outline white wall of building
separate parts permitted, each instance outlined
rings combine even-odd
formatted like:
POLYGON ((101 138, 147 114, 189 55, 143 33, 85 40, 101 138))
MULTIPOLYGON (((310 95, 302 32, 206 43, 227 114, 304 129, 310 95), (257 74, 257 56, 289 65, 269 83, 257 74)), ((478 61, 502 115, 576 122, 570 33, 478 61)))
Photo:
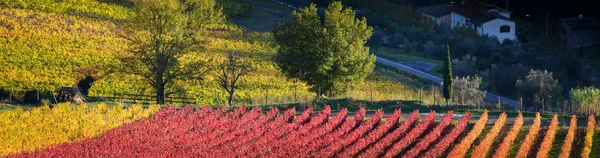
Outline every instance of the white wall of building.
POLYGON ((442 21, 442 20, 433 16, 432 16, 425 14, 421 14, 433 21, 438 25, 440 25, 442 21))
POLYGON ((482 34, 486 34, 491 36, 495 36, 499 39, 500 43, 506 39, 514 40, 517 40, 515 33, 516 31, 516 26, 515 22, 501 19, 496 19, 491 21, 490 21, 483 24, 479 28, 478 26, 477 31, 480 35, 482 34), (500 27, 504 25, 508 25, 510 28, 510 32, 505 32, 501 33, 500 31, 500 27))
POLYGON ((466 27, 467 25, 468 18, 459 14, 452 12, 451 15, 451 22, 452 20, 450 27, 451 25, 451 29, 454 29, 456 27, 466 27))

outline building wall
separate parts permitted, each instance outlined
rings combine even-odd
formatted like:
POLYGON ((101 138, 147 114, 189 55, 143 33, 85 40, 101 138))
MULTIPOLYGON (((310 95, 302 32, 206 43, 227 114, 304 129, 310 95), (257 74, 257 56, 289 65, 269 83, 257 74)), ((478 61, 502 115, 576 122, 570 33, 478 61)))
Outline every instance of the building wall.
POLYGON ((433 16, 431 16, 427 14, 423 14, 425 13, 421 14, 423 15, 431 20, 433 20, 437 25, 441 25, 439 24, 443 21, 441 20, 440 19, 433 16))
POLYGON ((452 20, 451 15, 453 14, 447 14, 447 15, 440 17, 440 20, 445 23, 448 24, 449 27, 451 23, 451 18, 452 20))
POLYGON ((515 22, 500 19, 497 19, 490 21, 483 24, 479 27, 477 31, 480 35, 482 34, 486 34, 491 36, 495 36, 499 39, 500 43, 506 39, 514 40, 516 41, 517 39, 515 34, 516 30, 516 26, 515 22), (508 32, 500 33, 500 27, 504 25, 506 25, 510 26, 510 32, 508 32))
POLYGON ((451 29, 454 29, 456 27, 466 27, 467 25, 468 18, 459 14, 453 12, 449 15, 451 16, 451 29))

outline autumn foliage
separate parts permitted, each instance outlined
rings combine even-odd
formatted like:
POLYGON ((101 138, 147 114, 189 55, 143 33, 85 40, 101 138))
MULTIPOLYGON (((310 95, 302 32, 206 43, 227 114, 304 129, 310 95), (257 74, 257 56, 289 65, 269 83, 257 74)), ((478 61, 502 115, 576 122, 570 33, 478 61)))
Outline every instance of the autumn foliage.
POLYGON ((432 131, 421 139, 420 141, 416 143, 414 147, 408 151, 405 155, 401 156, 404 158, 413 158, 418 157, 420 153, 428 148, 430 144, 437 140, 441 137, 442 133, 447 126, 449 126, 453 119, 453 115, 454 115, 453 111, 448 111, 442 119, 432 131))
POLYGON ((477 158, 486 157, 494 140, 504 125, 507 117, 506 113, 502 113, 491 129, 487 134, 485 138, 480 144, 476 146, 472 155, 473 158, 477 158))
POLYGON ((103 134, 108 130, 139 119, 147 117, 161 109, 157 104, 144 109, 141 105, 135 105, 124 108, 120 105, 109 108, 104 104, 99 104, 90 109, 84 104, 74 107, 70 104, 59 104, 51 109, 47 106, 36 108, 26 111, 19 108, 12 111, 0 113, 0 156, 25 151, 32 151, 59 144, 71 142, 77 142, 91 137, 95 137, 103 134))
POLYGON ((581 154, 581 157, 586 158, 590 157, 590 155, 592 148, 593 136, 595 131, 596 125, 596 121, 594 116, 592 115, 590 116, 589 116, 587 120, 587 124, 586 133, 584 141, 584 146, 583 150, 581 154))
POLYGON ((574 114, 571 119, 569 128, 565 139, 564 140, 563 145, 561 149, 561 153, 559 156, 559 158, 569 158, 573 142, 573 141, 575 137, 577 126, 577 118, 574 114))
POLYGON ((541 144, 539 148, 539 150, 536 156, 536 157, 541 158, 543 158, 548 157, 548 153, 549 153, 552 147, 553 142, 558 128, 558 118, 555 114, 549 126, 541 144))
POLYGON ((423 154, 423 157, 430 158, 436 157, 440 157, 449 147, 457 138, 460 134, 462 134, 468 124, 470 119, 471 119, 471 115, 468 111, 464 116, 455 126, 449 134, 443 137, 441 141, 440 141, 430 150, 423 154))
POLYGON ((487 124, 488 118, 488 112, 486 109, 478 121, 474 126, 472 129, 465 138, 461 140, 459 144, 453 148, 451 152, 448 155, 448 157, 465 157, 465 155, 471 147, 472 143, 477 139, 484 129, 486 124, 487 124))
POLYGON ((517 136, 522 127, 523 123, 523 117, 521 113, 519 111, 519 114, 517 118, 515 120, 513 126, 509 132, 505 137, 502 142, 502 143, 496 151, 493 156, 495 158, 505 158, 509 156, 510 149, 513 142, 517 136))
POLYGON ((533 123, 530 128, 528 132, 528 133, 523 141, 520 146, 516 157, 518 158, 522 158, 527 157, 528 154, 531 148, 532 147, 537 136, 538 135, 541 123, 541 117, 539 113, 537 113, 533 123))
MULTIPOLYGON (((259 108, 240 107, 231 109, 226 107, 217 108, 188 106, 179 108, 168 106, 156 112, 157 106, 145 109, 140 106, 134 106, 124 109, 117 106, 111 109, 105 108, 106 115, 96 115, 97 109, 92 109, 86 116, 81 109, 63 105, 48 111, 41 110, 20 113, 10 112, 0 113, 3 125, 15 120, 13 116, 43 114, 49 118, 68 118, 65 114, 81 117, 72 121, 81 122, 77 128, 64 126, 57 128, 40 129, 31 122, 30 127, 12 125, 3 127, 0 132, 6 132, 8 128, 19 129, 18 134, 24 134, 22 143, 35 139, 38 143, 48 139, 50 143, 55 139, 40 133, 42 131, 54 134, 59 139, 68 134, 69 141, 56 144, 39 144, 36 149, 29 150, 13 151, 1 156, 16 157, 399 157, 413 158, 418 157, 432 158, 441 157, 463 157, 468 150, 473 150, 472 157, 487 157, 491 150, 495 150, 494 157, 507 157, 510 148, 523 125, 523 117, 519 115, 497 149, 490 149, 500 130, 507 118, 506 114, 502 114, 491 129, 485 136, 481 134, 488 120, 488 114, 485 110, 470 132, 465 133, 472 115, 467 111, 462 117, 455 125, 451 126, 455 115, 452 110, 444 114, 412 112, 405 120, 401 121, 401 110, 397 109, 386 117, 384 111, 380 110, 370 113, 362 107, 353 116, 346 108, 334 113, 329 106, 323 107, 319 112, 309 107, 298 114, 294 108, 281 112, 276 108, 264 112, 259 108), (112 122, 104 124, 94 117, 107 119, 112 122), (88 124, 82 118, 90 119, 100 124, 88 124), (471 146, 476 139, 483 139, 477 146, 471 146), (443 115, 436 124, 437 115, 443 115), (421 114, 424 118, 422 122, 418 121, 421 114), (455 146, 452 150, 448 150, 451 146, 455 146)), ((558 126, 556 117, 549 128, 549 132, 541 143, 540 154, 547 151, 552 145, 546 142, 553 140, 558 126)), ((8 135, 12 139, 2 139, 1 143, 7 147, 1 150, 15 149, 13 144, 18 144, 17 136, 8 135)), ((537 134, 540 124, 539 115, 530 131, 537 134)), ((565 144, 573 144, 573 134, 568 134, 565 144)), ((524 141, 523 147, 532 141, 524 141)), ((589 129, 595 129, 594 124, 589 129)), ((543 157, 548 155, 537 155, 543 157)))

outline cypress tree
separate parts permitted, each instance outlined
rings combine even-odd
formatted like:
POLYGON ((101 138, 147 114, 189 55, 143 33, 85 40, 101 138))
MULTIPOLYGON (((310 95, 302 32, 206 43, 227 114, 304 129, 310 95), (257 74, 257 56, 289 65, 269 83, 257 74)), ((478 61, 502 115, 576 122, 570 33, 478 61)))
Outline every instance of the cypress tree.
POLYGON ((443 93, 444 97, 446 100, 446 105, 448 105, 448 100, 452 99, 451 98, 452 80, 452 65, 451 61, 449 45, 447 45, 447 49, 446 60, 444 60, 444 65, 443 74, 444 72, 443 81, 443 93))

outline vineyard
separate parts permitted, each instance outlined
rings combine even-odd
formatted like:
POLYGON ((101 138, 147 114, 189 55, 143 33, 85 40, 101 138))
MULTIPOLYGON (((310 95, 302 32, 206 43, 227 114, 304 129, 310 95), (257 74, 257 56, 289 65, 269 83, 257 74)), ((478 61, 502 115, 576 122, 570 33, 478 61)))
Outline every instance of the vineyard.
MULTIPOLYGON (((597 137, 595 117, 589 117, 586 129, 577 130, 576 117, 572 118, 564 140, 555 139, 560 135, 557 117, 552 118, 548 127, 540 127, 541 117, 537 117, 525 138, 519 137, 519 133, 524 133, 523 117, 519 114, 511 126, 505 125, 508 117, 504 113, 492 124, 486 124, 491 117, 486 110, 473 124, 469 123, 473 117, 470 113, 456 114, 452 111, 442 114, 433 112, 425 113, 414 111, 404 114, 398 109, 386 115, 381 109, 369 115, 365 109, 361 108, 353 114, 345 109, 333 113, 328 106, 318 111, 308 108, 298 114, 295 109, 280 111, 276 108, 264 112, 257 108, 211 108, 207 106, 197 108, 190 106, 179 108, 171 106, 164 108, 147 118, 142 118, 152 113, 152 109, 144 110, 138 106, 124 109, 118 107, 100 110, 102 107, 91 110, 86 117, 84 109, 63 106, 50 110, 39 110, 35 109, 31 112, 1 112, 3 132, 18 125, 16 118, 23 118, 27 115, 37 116, 44 115, 70 117, 63 115, 55 115, 56 111, 71 111, 81 118, 101 117, 103 112, 110 116, 119 116, 119 123, 104 124, 100 130, 89 134, 84 133, 65 141, 42 145, 35 148, 40 150, 26 149, 2 151, 3 155, 11 157, 404 157, 408 158, 425 157, 509 157, 511 153, 519 153, 517 157, 569 157, 596 157, 592 151, 598 148, 593 138, 597 137), (109 128, 114 128, 103 132, 98 132, 109 128)), ((9 139, 2 139, 1 145, 16 145, 18 141, 29 143, 32 137, 57 130, 45 131, 36 126, 19 126, 28 137, 21 137, 20 134, 6 133, 9 139), (3 140, 14 140, 9 142, 3 140)), ((82 125, 90 125, 61 130, 72 131, 83 131, 79 128, 98 126, 91 124, 82 125)), ((41 142, 50 137, 38 137, 36 141, 41 142)), ((60 129, 61 124, 53 124, 60 129)))
MULTIPOLYGON (((49 94, 46 98, 54 101, 50 94, 62 87, 73 86, 86 77, 92 77, 94 81, 89 90, 89 96, 115 97, 124 94, 152 95, 154 90, 140 76, 124 73, 118 68, 123 66, 119 59, 127 54, 128 45, 121 30, 119 21, 128 20, 133 13, 131 5, 125 1, 118 2, 89 0, 69 1, 25 0, 21 1, 0 1, 0 39, 0 61, 3 65, 0 69, 0 96, 0 102, 10 95, 17 98, 22 97, 29 91, 38 91, 43 94, 49 94)), ((208 62, 205 68, 212 69, 217 67, 219 62, 226 59, 227 52, 237 51, 243 61, 247 63, 252 71, 242 79, 234 97, 234 105, 249 104, 256 105, 294 103, 302 101, 309 101, 316 95, 307 90, 311 88, 307 84, 285 77, 277 67, 271 58, 276 54, 277 46, 273 46, 273 37, 271 33, 252 33, 232 24, 209 25, 203 34, 204 42, 202 51, 192 53, 180 59, 183 63, 196 62, 208 62)), ((364 100, 417 100, 421 98, 430 98, 431 93, 418 94, 419 89, 406 86, 380 74, 373 73, 367 76, 365 81, 353 87, 349 94, 352 98, 364 100)), ((195 102, 212 105, 226 104, 227 96, 218 83, 216 73, 211 71, 204 75, 204 80, 179 80, 167 89, 175 97, 194 98, 195 102)), ((231 5, 231 1, 219 1, 228 6, 224 12, 231 15, 242 11, 231 7, 244 8, 231 5)))

